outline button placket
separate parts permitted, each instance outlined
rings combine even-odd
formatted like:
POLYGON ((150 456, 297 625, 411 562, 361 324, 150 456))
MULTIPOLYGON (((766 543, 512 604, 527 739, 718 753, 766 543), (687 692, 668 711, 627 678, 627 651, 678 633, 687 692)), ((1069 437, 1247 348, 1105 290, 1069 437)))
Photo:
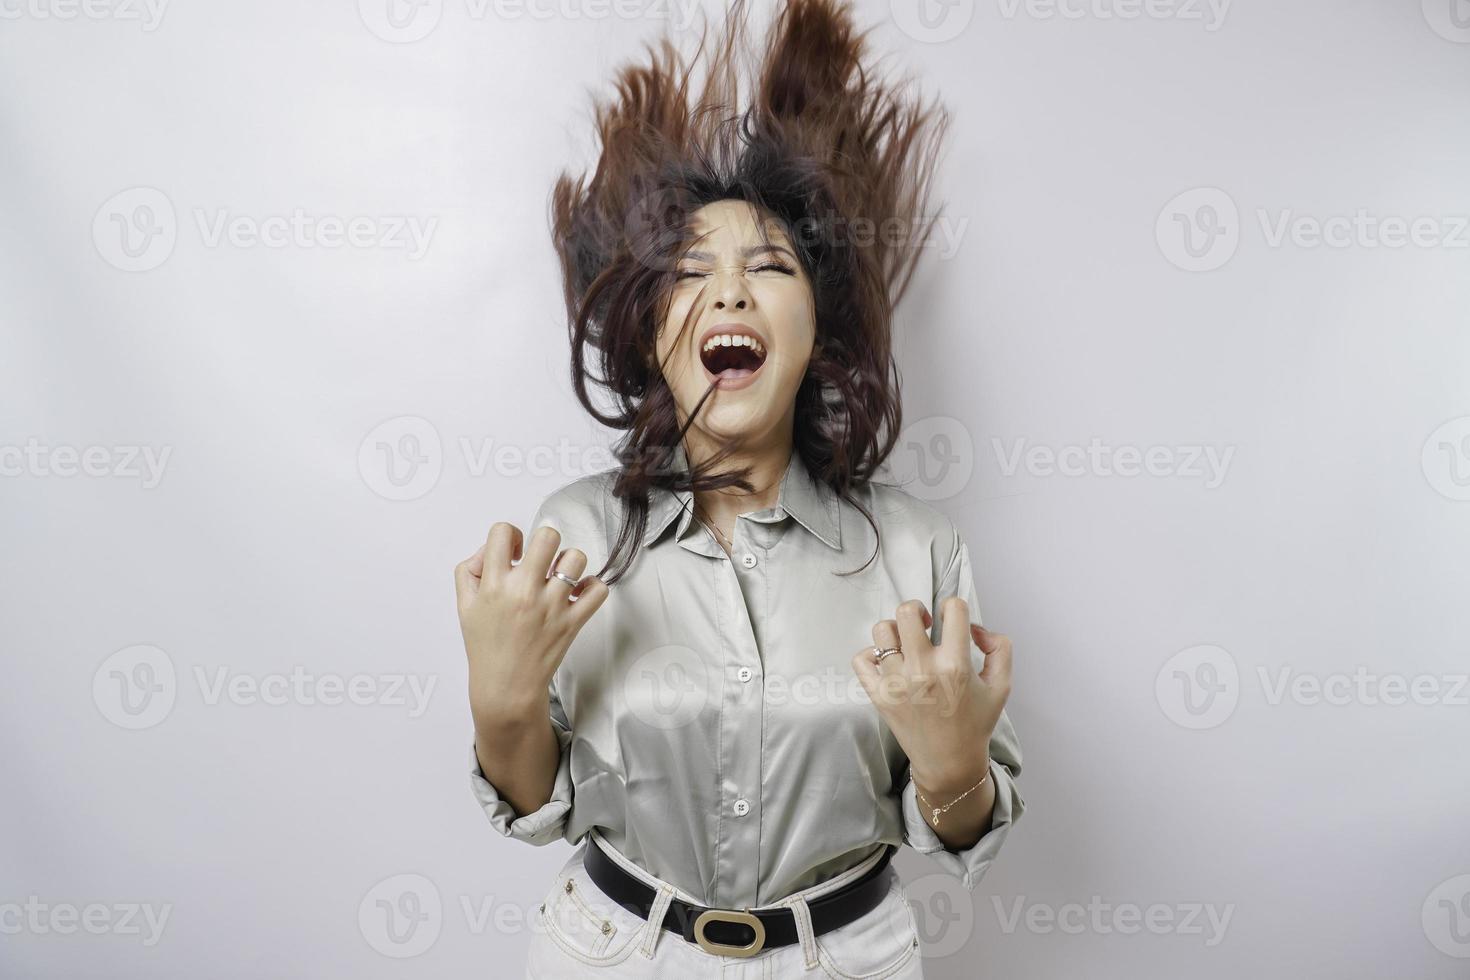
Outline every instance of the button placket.
POLYGON ((727 569, 731 588, 728 597, 734 607, 722 620, 732 626, 725 648, 735 669, 726 675, 720 724, 721 793, 724 818, 720 822, 720 878, 715 903, 730 908, 756 905, 760 870, 760 791, 762 783, 763 701, 759 680, 762 675, 757 623, 765 593, 763 579, 757 571, 750 526, 743 516, 736 519, 727 569))

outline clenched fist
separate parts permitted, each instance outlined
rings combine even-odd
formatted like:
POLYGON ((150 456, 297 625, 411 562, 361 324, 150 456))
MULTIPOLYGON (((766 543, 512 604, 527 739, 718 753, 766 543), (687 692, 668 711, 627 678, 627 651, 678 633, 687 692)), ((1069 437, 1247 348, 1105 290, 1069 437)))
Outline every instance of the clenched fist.
POLYGON ((595 576, 581 576, 587 565, 586 553, 574 548, 558 553, 562 535, 550 525, 536 528, 523 552, 523 533, 513 524, 498 521, 490 529, 485 544, 454 569, 459 617, 467 654, 471 708, 477 723, 544 716, 549 704, 548 685, 577 634, 608 596, 608 586, 595 576), (578 581, 576 587, 551 574, 554 560, 556 571, 578 581))

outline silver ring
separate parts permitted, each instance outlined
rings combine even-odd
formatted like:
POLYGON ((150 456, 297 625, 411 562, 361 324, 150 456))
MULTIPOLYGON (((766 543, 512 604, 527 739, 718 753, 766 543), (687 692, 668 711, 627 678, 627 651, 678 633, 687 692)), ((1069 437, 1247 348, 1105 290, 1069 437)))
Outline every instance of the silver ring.
POLYGON ((873 661, 875 665, 880 665, 885 657, 894 654, 903 654, 900 648, 883 648, 875 651, 873 661))
POLYGON ((547 578, 555 577, 565 582, 574 587, 579 584, 579 580, 570 577, 558 570, 553 570, 547 578))

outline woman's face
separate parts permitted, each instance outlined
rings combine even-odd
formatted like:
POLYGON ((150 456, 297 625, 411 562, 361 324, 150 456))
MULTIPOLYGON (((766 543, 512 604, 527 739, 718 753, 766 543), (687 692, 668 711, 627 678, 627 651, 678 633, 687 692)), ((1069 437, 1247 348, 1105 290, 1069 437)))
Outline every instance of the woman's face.
POLYGON ((718 376, 718 386, 700 410, 694 426, 722 439, 739 438, 752 448, 790 433, 796 395, 813 351, 815 337, 814 304, 810 282, 779 224, 767 219, 769 246, 762 244, 755 210, 744 201, 722 200, 706 205, 693 215, 694 230, 703 237, 678 259, 676 277, 656 339, 657 354, 683 422, 718 376), (679 335, 687 315, 691 327, 679 335))

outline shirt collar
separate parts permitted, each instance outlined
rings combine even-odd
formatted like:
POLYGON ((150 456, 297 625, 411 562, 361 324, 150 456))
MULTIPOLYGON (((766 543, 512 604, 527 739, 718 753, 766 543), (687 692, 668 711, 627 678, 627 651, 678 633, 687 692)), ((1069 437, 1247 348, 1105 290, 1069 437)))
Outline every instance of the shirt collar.
MULTIPOLYGON (((781 480, 775 509, 780 517, 788 514, 809 531, 835 550, 841 548, 840 517, 840 499, 831 488, 813 478, 798 452, 793 448, 781 480)), ((675 517, 680 516, 675 538, 682 537, 693 516, 693 495, 690 490, 672 491, 663 487, 654 487, 650 492, 649 520, 643 541, 645 546, 652 544, 675 517)), ((672 469, 687 473, 688 461, 684 446, 680 443, 674 447, 672 469)))

